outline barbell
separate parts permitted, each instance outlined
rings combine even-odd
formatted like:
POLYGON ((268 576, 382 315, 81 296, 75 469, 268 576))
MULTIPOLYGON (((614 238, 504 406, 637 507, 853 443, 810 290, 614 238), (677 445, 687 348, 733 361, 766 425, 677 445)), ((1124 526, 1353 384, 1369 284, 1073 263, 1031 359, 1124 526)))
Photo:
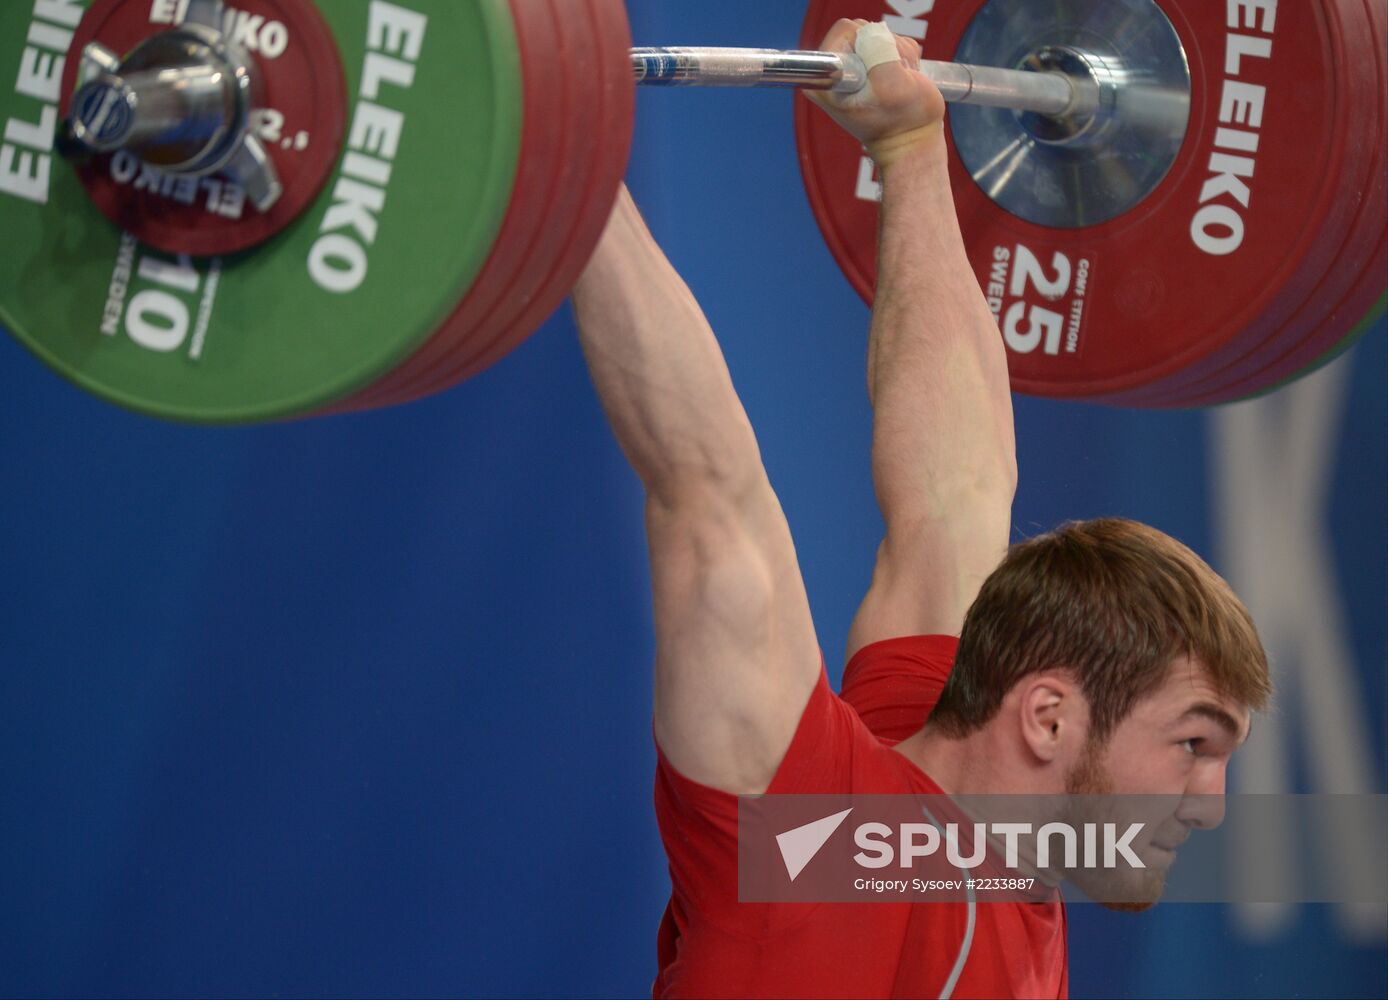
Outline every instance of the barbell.
MULTIPOLYGON (((159 417, 202 423, 246 423, 366 409, 417 399, 460 383, 515 349, 567 298, 601 234, 629 157, 636 84, 855 89, 865 82, 856 58, 810 51, 840 16, 874 19, 924 43, 924 69, 950 102, 951 180, 970 258, 1005 342, 1015 390, 1047 396, 1151 407, 1208 405, 1264 392, 1337 356, 1383 312, 1388 261, 1388 181, 1384 164, 1388 0, 813 0, 801 30, 802 51, 633 47, 620 0, 340 0, 317 6, 304 0, 37 0, 0 7, 0 105, 0 217, 8 243, 0 283, 0 319, 23 344, 65 377, 113 402, 159 417)), ((865 301, 873 298, 879 183, 861 148, 807 101, 795 102, 797 139, 808 198, 832 253, 865 301)))

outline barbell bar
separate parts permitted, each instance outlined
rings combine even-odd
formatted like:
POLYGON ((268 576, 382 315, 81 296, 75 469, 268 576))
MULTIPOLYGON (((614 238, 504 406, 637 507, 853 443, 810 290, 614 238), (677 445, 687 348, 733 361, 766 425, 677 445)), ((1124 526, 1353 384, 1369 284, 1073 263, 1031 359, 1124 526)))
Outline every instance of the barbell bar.
MULTIPOLYGON (((1119 116, 1127 125, 1151 132, 1183 132, 1189 115, 1189 95, 1179 88, 1157 85, 1114 60, 1076 46, 1044 46, 1028 54, 1024 70, 940 60, 922 60, 918 71, 935 84, 946 103, 998 108, 1039 116, 1055 143, 1078 145, 1095 141, 1108 121, 1119 116)), ((785 88, 853 95, 867 86, 867 70, 860 56, 822 51, 719 47, 649 47, 631 49, 633 76, 637 85, 715 88, 785 88)))
MULTIPOLYGON (((0 280, 0 316, 29 347, 78 384, 146 413, 199 422, 247 422, 394 404, 449 387, 508 353, 564 298, 599 236, 629 149, 634 84, 854 90, 867 79, 858 58, 806 50, 632 48, 618 0, 483 0, 460 6, 439 0, 348 0, 319 7, 306 0, 241 0, 234 11, 213 0, 94 0, 78 23, 68 4, 6 5, 0 35, 23 40, 14 95, 0 91, 6 141, 0 173, 33 196, 43 166, 45 199, 9 197, 0 178, 0 216, 29 256, 0 280), (180 31, 179 8, 245 58, 254 105, 238 137, 265 153, 257 168, 284 184, 262 213, 233 174, 168 170, 157 127, 141 149, 88 149, 75 174, 54 166, 36 138, 83 84, 128 70, 147 88, 152 39, 180 31), (59 96, 33 83, 40 59, 67 59, 59 96), (103 231, 93 204, 120 228, 103 231)), ((960 0, 931 14, 922 67, 950 102, 951 164, 958 207, 980 284, 998 316, 1018 389, 1047 395, 1169 406, 1258 389, 1258 370, 1280 375, 1334 352, 1383 300, 1371 263, 1383 242, 1384 190, 1371 184, 1383 135, 1383 0, 1314 0, 1232 29, 1216 6, 1185 0, 1067 0, 1063 19, 1038 0, 960 0), (1235 304, 1198 314, 1177 301, 1235 304), (1321 286, 1343 306, 1311 308, 1321 286), (1275 111, 1296 102, 1297 134, 1275 111), (1186 394, 1185 369, 1200 372, 1186 394)), ((877 182, 858 145, 802 100, 794 113, 807 192, 833 254, 870 302, 877 182)), ((816 44, 837 17, 880 18, 888 10, 869 0, 813 0, 802 29, 801 47, 816 44)))
MULTIPOLYGON (((858 55, 802 50, 702 47, 632 48, 631 55, 635 82, 645 85, 717 87, 785 87, 853 94, 867 86, 867 69, 858 55)), ((923 60, 919 71, 934 82, 947 102, 1002 107, 1050 116, 1092 115, 1098 108, 1098 87, 1081 87, 1078 80, 1059 72, 1029 72, 935 60, 923 60)))
MULTIPOLYGON (((143 65, 129 73, 120 72, 121 58, 100 43, 90 43, 82 53, 81 86, 74 96, 62 139, 68 156, 77 157, 126 149, 184 176, 210 176, 226 170, 230 137, 260 146, 243 121, 247 113, 237 98, 250 87, 251 69, 230 62, 215 36, 209 41, 202 32, 220 16, 212 0, 193 0, 180 30, 156 37, 184 59, 193 45, 208 49, 208 65, 143 65), (187 147, 191 137, 200 141, 195 157, 183 163, 170 163, 169 149, 187 147)), ((783 87, 854 94, 868 85, 867 69, 859 56, 818 51, 712 47, 631 48, 634 83, 650 86, 717 87, 783 87)), ((1057 71, 1029 72, 933 60, 922 62, 919 71, 934 82, 947 102, 1000 107, 1057 118, 1094 115, 1099 109, 1100 87, 1093 73, 1070 75, 1057 71)), ((274 201, 269 196, 256 203, 263 211, 274 201)), ((278 185, 269 179, 260 186, 270 189, 278 185)), ((1083 66, 1097 65, 1085 57, 1083 66)))

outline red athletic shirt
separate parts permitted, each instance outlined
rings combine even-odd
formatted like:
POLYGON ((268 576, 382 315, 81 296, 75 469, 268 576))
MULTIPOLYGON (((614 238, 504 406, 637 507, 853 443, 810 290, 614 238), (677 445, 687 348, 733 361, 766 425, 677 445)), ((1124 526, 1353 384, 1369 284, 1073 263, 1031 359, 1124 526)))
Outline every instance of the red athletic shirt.
MULTIPOLYGON (((655 792, 656 813, 670 867, 672 894, 658 936, 659 973, 653 987, 654 997, 941 997, 1067 997, 1066 916, 1062 902, 974 904, 974 927, 969 934, 970 905, 963 903, 738 903, 737 898, 737 797, 688 780, 659 753, 655 792)), ((890 747, 918 730, 933 707, 953 662, 958 640, 940 636, 894 639, 864 648, 845 669, 842 698, 833 693, 824 674, 809 699, 792 742, 768 789, 768 793, 942 794, 934 781, 890 747)))

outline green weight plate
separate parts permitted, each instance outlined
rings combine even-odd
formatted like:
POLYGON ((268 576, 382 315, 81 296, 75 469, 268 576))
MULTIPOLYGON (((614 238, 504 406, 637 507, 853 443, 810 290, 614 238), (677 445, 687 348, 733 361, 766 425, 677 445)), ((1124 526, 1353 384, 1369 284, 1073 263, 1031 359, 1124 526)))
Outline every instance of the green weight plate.
POLYGON ((0 119, 21 123, 0 151, 0 220, 10 247, 0 281, 0 321, 51 367, 93 393, 143 413, 193 423, 241 423, 306 416, 380 377, 412 353, 458 305, 489 253, 509 201, 520 145, 520 64, 509 11, 504 0, 405 0, 401 3, 335 0, 320 7, 341 52, 348 84, 348 149, 314 206, 270 243, 236 258, 188 262, 145 249, 118 231, 86 199, 72 169, 47 153, 15 146, 16 134, 42 148, 41 129, 57 108, 9 84, 35 56, 25 52, 29 37, 51 42, 73 26, 36 21, 33 4, 0 4, 0 119), (13 173, 43 174, 47 183, 13 181, 13 173))

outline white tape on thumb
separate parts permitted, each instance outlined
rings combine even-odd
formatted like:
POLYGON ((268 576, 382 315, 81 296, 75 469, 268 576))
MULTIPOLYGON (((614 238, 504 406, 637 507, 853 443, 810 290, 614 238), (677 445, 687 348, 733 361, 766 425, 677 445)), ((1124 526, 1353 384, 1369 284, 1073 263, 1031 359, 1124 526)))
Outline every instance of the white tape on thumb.
POLYGON ((878 22, 866 25, 859 30, 855 43, 855 52, 863 61, 869 71, 877 66, 901 61, 901 55, 894 36, 885 23, 878 22))

